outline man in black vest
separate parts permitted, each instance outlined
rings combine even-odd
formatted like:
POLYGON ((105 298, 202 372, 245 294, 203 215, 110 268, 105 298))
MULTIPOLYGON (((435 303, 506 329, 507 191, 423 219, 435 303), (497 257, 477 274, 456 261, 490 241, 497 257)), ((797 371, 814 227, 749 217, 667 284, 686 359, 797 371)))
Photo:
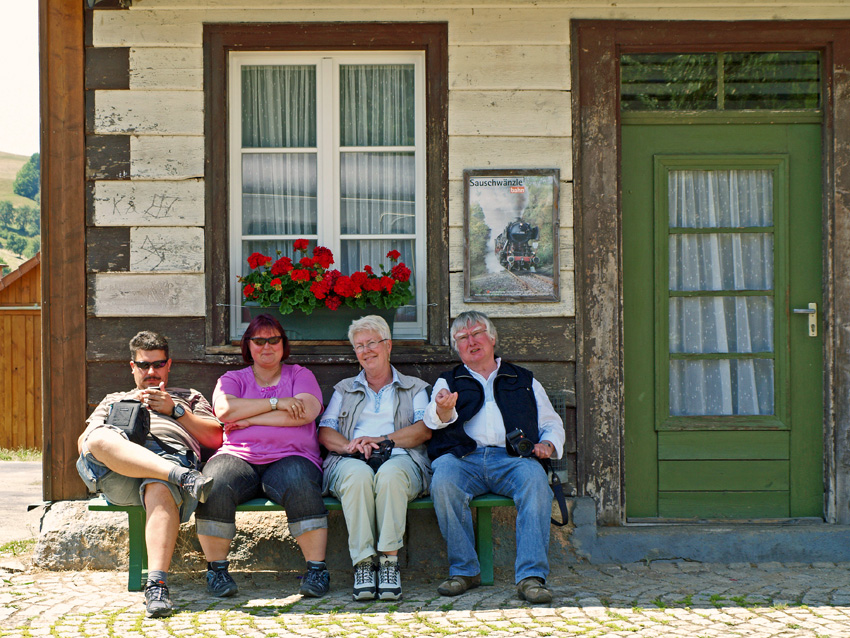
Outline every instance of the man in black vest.
POLYGON ((495 356, 497 333, 490 319, 481 312, 464 312, 457 317, 451 328, 451 342, 464 363, 441 375, 435 384, 423 422, 434 431, 428 446, 433 472, 431 491, 440 528, 447 543, 450 566, 449 578, 438 587, 438 593, 454 597, 481 583, 469 502, 474 496, 492 492, 513 498, 517 506, 515 578, 520 597, 532 603, 549 603, 553 594, 544 584, 549 571, 548 552, 552 496, 543 462, 561 455, 565 438, 563 425, 542 387, 529 370, 508 363, 495 356))

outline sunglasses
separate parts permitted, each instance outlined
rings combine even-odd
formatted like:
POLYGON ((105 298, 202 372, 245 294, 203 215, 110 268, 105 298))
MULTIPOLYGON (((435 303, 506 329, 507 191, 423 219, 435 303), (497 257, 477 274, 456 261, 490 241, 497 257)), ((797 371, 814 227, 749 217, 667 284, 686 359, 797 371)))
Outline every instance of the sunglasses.
POLYGON ((266 338, 262 337, 253 337, 249 339, 256 345, 262 347, 268 343, 272 345, 276 345, 281 342, 283 336, 275 336, 266 338))
POLYGON ((151 366, 155 369, 160 369, 167 365, 168 360, 159 360, 154 362, 144 361, 133 361, 135 366, 142 370, 148 370, 151 366))

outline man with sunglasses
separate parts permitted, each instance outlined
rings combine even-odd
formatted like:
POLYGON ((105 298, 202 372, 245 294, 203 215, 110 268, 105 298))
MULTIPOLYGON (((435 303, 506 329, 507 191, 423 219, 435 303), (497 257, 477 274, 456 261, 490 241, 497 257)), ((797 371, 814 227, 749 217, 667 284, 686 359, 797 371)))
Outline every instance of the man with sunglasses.
POLYGON ((77 470, 91 493, 102 492, 109 502, 118 505, 143 505, 146 511, 146 541, 149 569, 145 592, 147 614, 152 617, 165 617, 173 613, 167 585, 167 574, 177 538, 180 523, 188 520, 199 501, 204 502, 212 487, 212 480, 196 470, 202 447, 217 448, 221 445, 222 430, 207 400, 196 389, 166 388, 172 363, 166 338, 154 332, 141 331, 130 340, 131 368, 136 387, 129 391, 108 394, 89 417, 86 428, 79 438, 77 470), (122 431, 106 422, 111 405, 121 400, 139 400, 149 412, 151 433, 156 439, 150 438, 142 445, 131 442, 122 431))
POLYGON ((530 371, 495 357, 496 328, 484 313, 470 311, 459 314, 450 328, 451 343, 464 363, 441 375, 434 385, 431 401, 425 411, 424 423, 434 431, 428 446, 433 472, 431 491, 440 528, 446 540, 450 565, 449 578, 437 588, 442 596, 455 596, 481 584, 481 579, 469 502, 474 497, 491 491, 512 498, 517 506, 515 575, 519 597, 534 604, 551 602, 552 594, 545 581, 549 571, 548 552, 552 497, 544 467, 547 459, 560 457, 566 437, 562 421, 554 410, 543 388, 530 371))

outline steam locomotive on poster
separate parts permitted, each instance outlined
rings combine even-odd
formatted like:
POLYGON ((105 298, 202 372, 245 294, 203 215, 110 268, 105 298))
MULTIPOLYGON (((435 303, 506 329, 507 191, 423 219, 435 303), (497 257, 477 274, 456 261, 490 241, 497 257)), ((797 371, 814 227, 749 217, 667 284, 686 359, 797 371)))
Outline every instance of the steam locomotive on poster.
POLYGON ((508 271, 529 271, 539 263, 537 255, 537 242, 539 235, 539 227, 530 225, 519 218, 506 226, 502 233, 495 238, 495 253, 501 265, 508 271))

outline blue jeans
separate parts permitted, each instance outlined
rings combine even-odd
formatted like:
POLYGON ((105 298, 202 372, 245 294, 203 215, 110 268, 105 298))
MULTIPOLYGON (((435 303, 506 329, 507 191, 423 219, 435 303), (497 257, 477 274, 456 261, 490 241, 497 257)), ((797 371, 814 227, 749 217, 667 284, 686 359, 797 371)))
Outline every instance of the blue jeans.
POLYGON ((451 454, 445 454, 432 461, 433 477, 430 488, 440 529, 446 541, 451 575, 474 576, 481 572, 475 548, 474 530, 469 502, 473 497, 489 492, 511 497, 517 506, 515 579, 517 583, 528 577, 539 577, 545 580, 549 572, 548 555, 552 494, 544 469, 537 460, 511 456, 501 447, 480 448, 463 458, 458 458, 451 454))
POLYGON ((205 503, 199 504, 195 513, 197 532, 202 535, 233 539, 236 531, 235 518, 237 505, 263 495, 284 507, 291 535, 297 537, 306 532, 327 527, 327 513, 321 493, 322 471, 306 458, 299 456, 288 456, 267 464, 251 464, 233 455, 222 454, 214 457, 204 467, 203 474, 214 478, 213 488, 205 503))

